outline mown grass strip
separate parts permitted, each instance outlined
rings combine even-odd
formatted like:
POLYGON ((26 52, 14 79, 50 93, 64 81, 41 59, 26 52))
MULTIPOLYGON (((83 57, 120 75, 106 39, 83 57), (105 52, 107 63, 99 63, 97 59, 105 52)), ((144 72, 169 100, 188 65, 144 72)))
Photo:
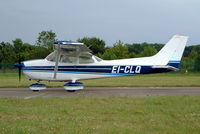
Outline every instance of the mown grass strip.
POLYGON ((192 134, 199 134, 200 130, 200 97, 194 96, 187 96, 171 97, 140 97, 130 98, 126 97, 120 98, 121 97, 111 98, 81 98, 83 97, 75 98, 36 98, 27 100, 23 99, 11 98, 13 99, 0 98, 0 133, 5 134, 11 133, 18 134, 26 134, 33 133, 31 134, 60 133, 66 133, 75 134, 79 133, 84 134, 96 134, 109 133, 118 134, 125 133, 154 134, 158 133, 167 134, 171 133, 192 134))
MULTIPOLYGON (((98 79, 86 80, 82 81, 85 85, 87 87, 150 87, 148 86, 154 87, 158 86, 159 87, 176 87, 176 86, 180 87, 184 86, 188 87, 192 86, 195 87, 199 87, 200 85, 200 73, 190 73, 186 74, 182 73, 164 73, 162 74, 140 75, 136 76, 130 76, 118 77, 108 78, 98 79)), ((20 83, 18 80, 18 74, 16 73, 1 73, 0 76, 0 87, 27 87, 31 84, 36 82, 34 81, 30 81, 24 76, 22 76, 22 79, 20 83)), ((41 82, 47 85, 49 87, 62 87, 64 84, 64 82, 41 82)))

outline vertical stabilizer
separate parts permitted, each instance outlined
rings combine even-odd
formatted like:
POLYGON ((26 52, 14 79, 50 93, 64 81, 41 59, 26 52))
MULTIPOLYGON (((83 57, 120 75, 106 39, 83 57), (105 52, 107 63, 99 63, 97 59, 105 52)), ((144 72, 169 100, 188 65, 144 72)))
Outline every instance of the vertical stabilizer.
POLYGON ((164 47, 154 56, 152 57, 155 58, 155 62, 154 63, 158 65, 168 65, 178 68, 179 64, 183 54, 188 38, 187 36, 174 35, 164 47))

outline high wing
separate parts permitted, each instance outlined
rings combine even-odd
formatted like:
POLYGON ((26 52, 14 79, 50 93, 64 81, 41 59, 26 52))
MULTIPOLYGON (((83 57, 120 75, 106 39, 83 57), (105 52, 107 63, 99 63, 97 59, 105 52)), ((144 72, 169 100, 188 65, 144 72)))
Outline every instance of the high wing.
POLYGON ((91 50, 85 45, 83 43, 70 41, 55 41, 54 44, 56 52, 56 59, 54 71, 54 77, 52 78, 56 79, 57 72, 58 70, 58 66, 60 54, 62 50, 67 51, 65 52, 70 51, 75 51, 77 52, 77 56, 80 52, 91 52, 91 50))
POLYGON ((55 49, 61 49, 69 51, 76 51, 87 52, 91 52, 91 51, 85 44, 77 42, 69 41, 55 41, 54 43, 55 49))

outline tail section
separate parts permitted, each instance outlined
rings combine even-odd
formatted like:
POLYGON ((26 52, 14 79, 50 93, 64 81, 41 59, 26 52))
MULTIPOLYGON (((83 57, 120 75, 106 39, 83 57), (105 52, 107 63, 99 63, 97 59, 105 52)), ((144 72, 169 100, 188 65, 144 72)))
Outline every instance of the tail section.
POLYGON ((174 35, 164 47, 155 55, 152 57, 156 60, 153 62, 157 65, 168 65, 173 67, 178 68, 184 51, 188 37, 186 36, 174 35))

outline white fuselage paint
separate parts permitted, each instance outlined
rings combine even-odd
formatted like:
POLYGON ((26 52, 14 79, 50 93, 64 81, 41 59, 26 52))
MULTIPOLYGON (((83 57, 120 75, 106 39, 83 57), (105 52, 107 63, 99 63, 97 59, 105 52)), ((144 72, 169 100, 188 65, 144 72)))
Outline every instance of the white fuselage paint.
MULTIPOLYGON (((151 57, 147 57, 145 58, 136 58, 132 59, 116 60, 109 60, 111 61, 104 60, 102 61, 89 64, 73 64, 59 63, 59 66, 73 66, 75 67, 79 65, 84 66, 112 66, 112 69, 110 73, 96 73, 78 72, 74 72, 58 71, 57 74, 56 79, 53 78, 54 74, 54 71, 37 71, 31 70, 33 71, 27 70, 23 70, 23 73, 30 79, 38 80, 55 81, 74 81, 84 79, 100 78, 111 77, 121 76, 128 75, 135 75, 140 73, 141 67, 143 65, 152 65, 151 57), (136 66, 135 70, 134 68, 133 70, 133 66, 136 66), (119 73, 120 71, 122 75, 118 75, 119 73), (122 66, 126 66, 124 67, 122 69, 122 66)), ((23 62, 25 67, 38 66, 44 66, 43 70, 44 68, 45 70, 45 66, 50 66, 54 67, 55 66, 55 62, 52 62, 45 59, 40 59, 42 60, 37 60, 25 61, 23 62)))

